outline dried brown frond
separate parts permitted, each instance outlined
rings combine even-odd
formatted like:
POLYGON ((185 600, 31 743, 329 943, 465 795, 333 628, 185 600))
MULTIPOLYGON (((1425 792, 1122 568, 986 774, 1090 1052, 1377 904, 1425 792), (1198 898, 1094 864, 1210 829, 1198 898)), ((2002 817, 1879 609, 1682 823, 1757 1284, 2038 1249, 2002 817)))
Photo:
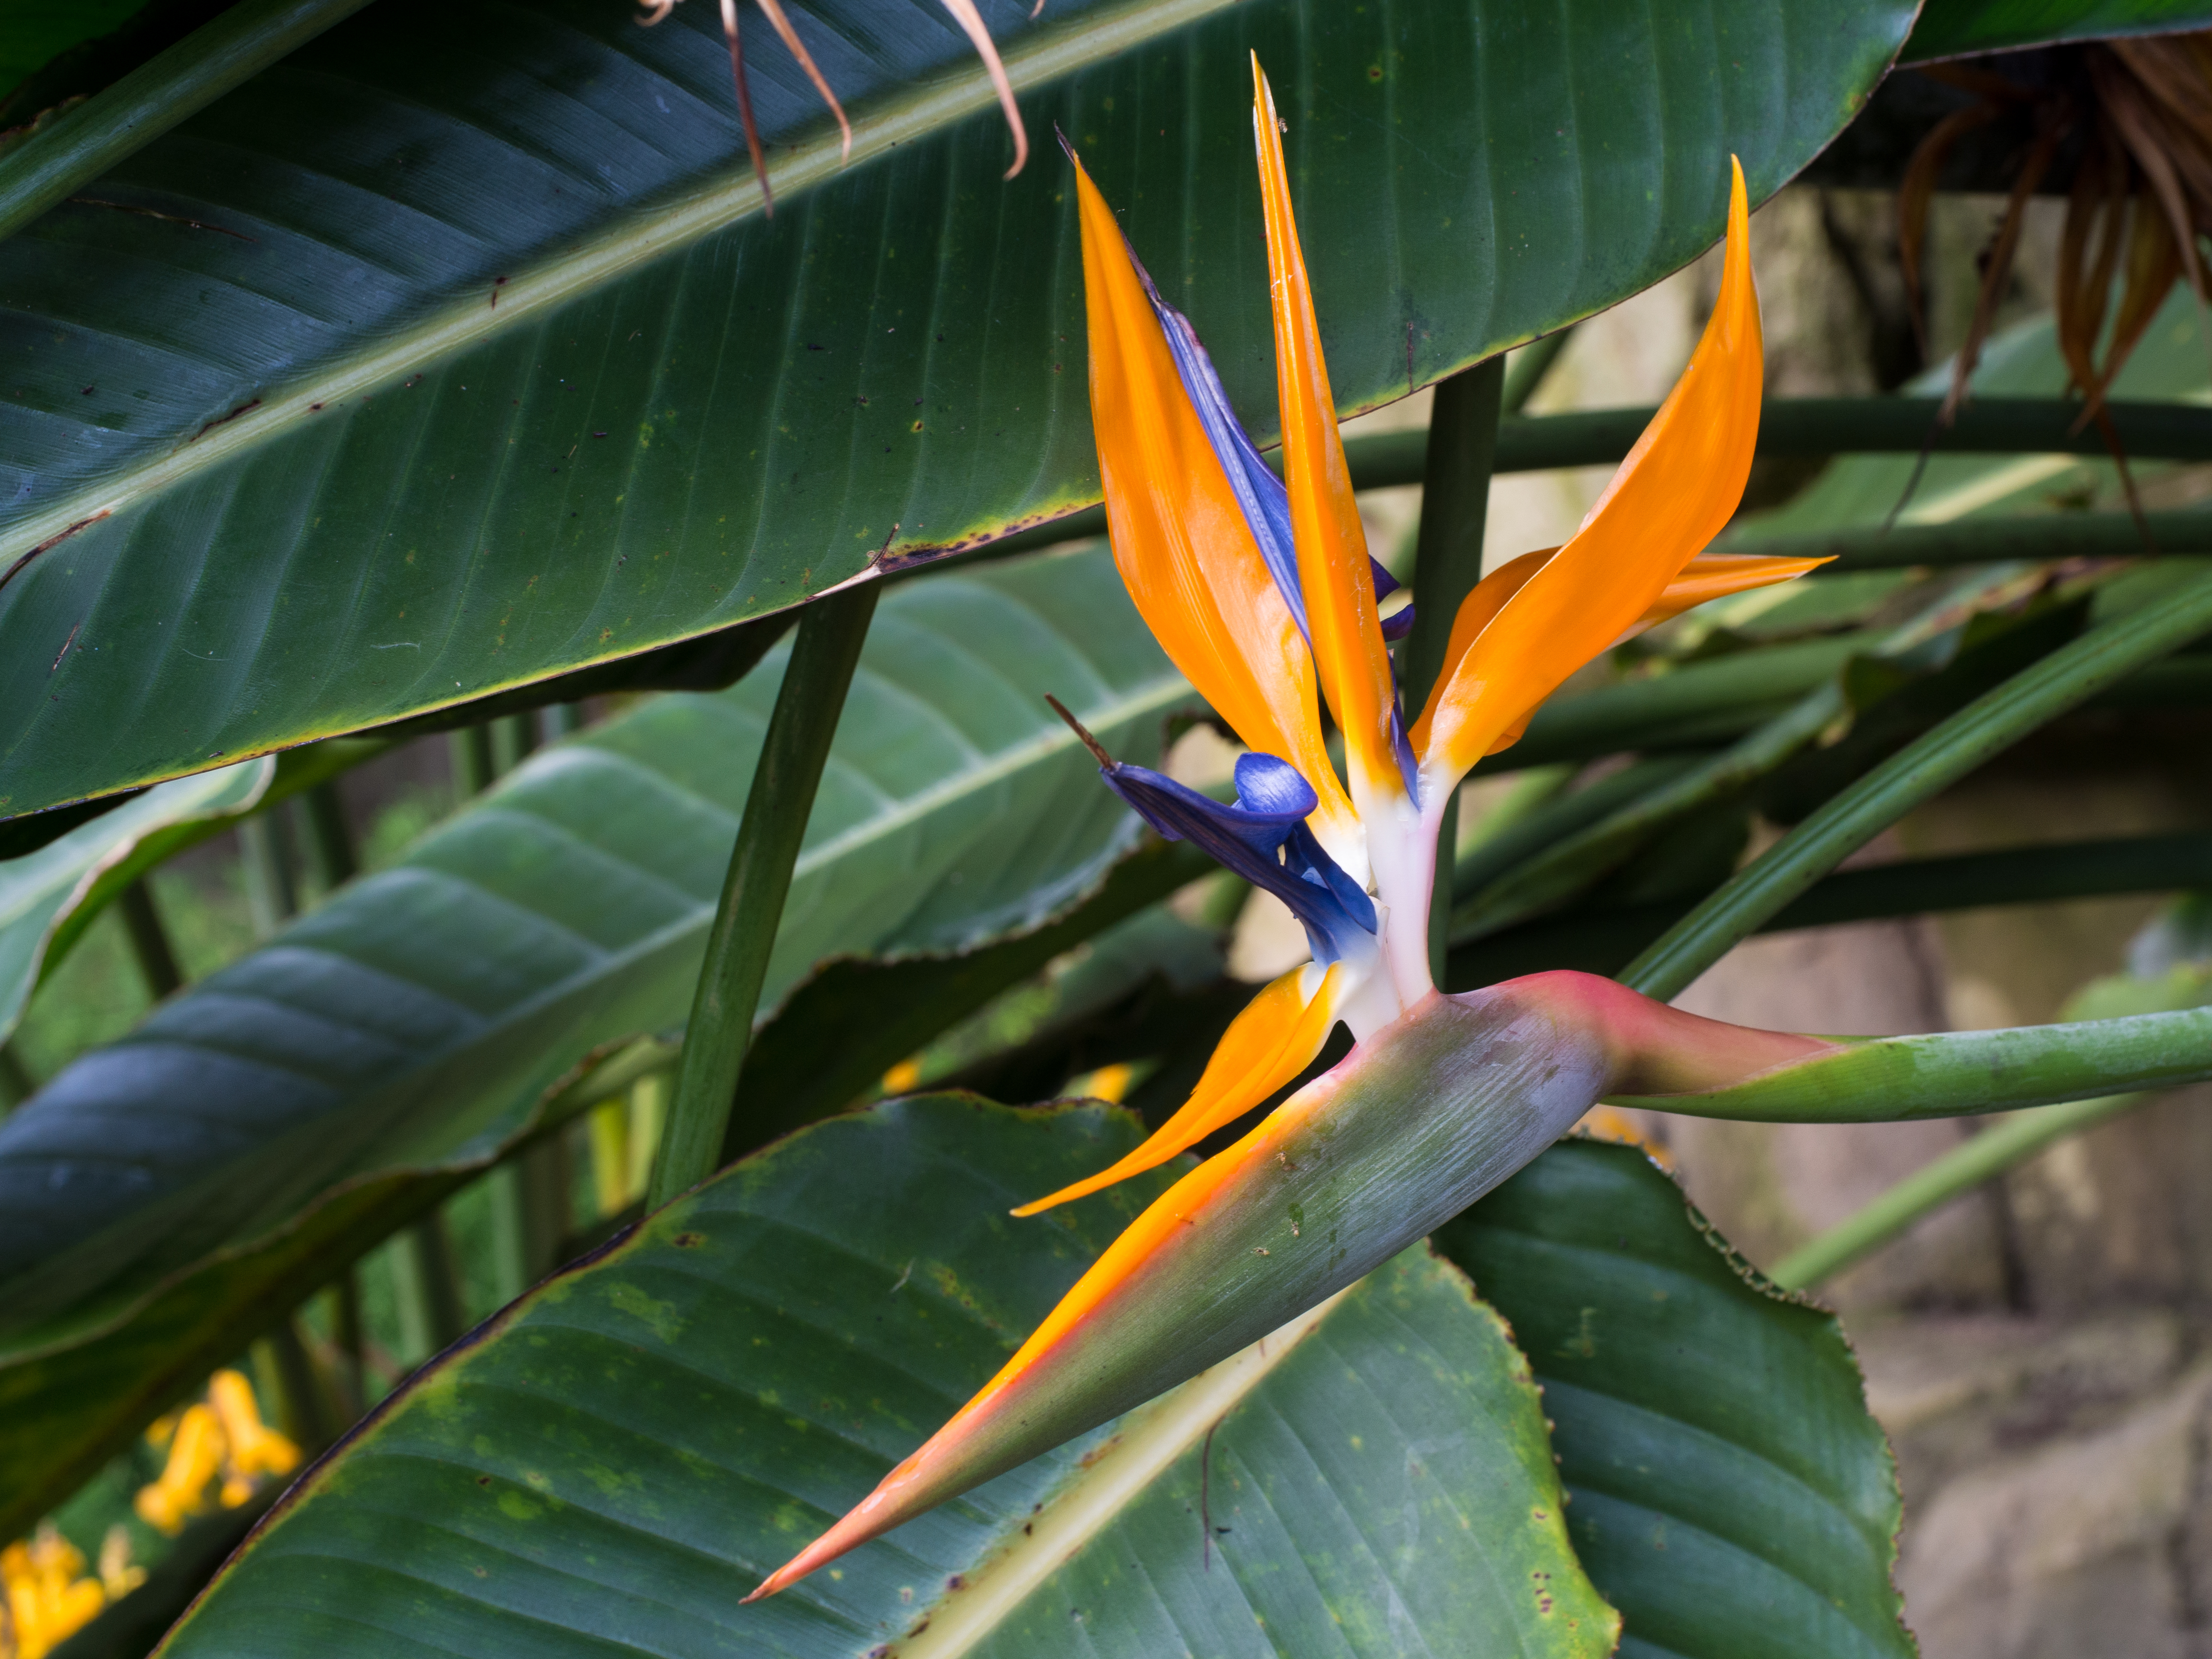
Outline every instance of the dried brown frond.
POLYGON ((743 131, 763 198, 764 216, 773 218, 773 198, 758 133, 749 96, 749 86, 744 69, 735 0, 720 0, 721 15, 731 61, 732 78, 743 131))
MULTIPOLYGON (((1014 160, 1005 177, 1011 179, 1021 171, 1029 155, 1026 135, 1008 76, 984 21, 971 0, 940 0, 976 51, 994 86, 1014 141, 1014 160)), ((763 148, 750 99, 735 0, 720 0, 721 19, 728 47, 738 114, 767 216, 773 216, 773 199, 763 148)), ((849 120, 825 76, 801 40, 781 0, 757 0, 757 4, 809 79, 841 129, 841 155, 849 158, 853 138, 849 120)), ((641 25, 651 26, 665 20, 679 0, 639 0, 641 25)), ((1044 0, 1036 0, 1032 19, 1042 11, 1044 0)))
POLYGON ((1923 358, 1928 353, 1922 263, 1928 216, 1938 176, 1955 146, 1966 134, 1997 118, 2002 106, 1990 100, 1953 112, 1928 132, 1910 158, 1899 189, 1899 254, 1910 315, 1923 358))
POLYGON ((2050 167, 2063 131, 2063 117, 2056 111, 2046 112, 2014 185, 2000 228, 1984 261, 1983 276, 1972 322, 1954 362, 1952 384, 1937 417, 1940 425, 1951 425, 1962 402, 1995 319, 1996 306, 2010 274, 2029 204, 2050 167))
POLYGON ((971 0, 940 0, 942 3, 967 35, 989 75, 1014 142, 1014 158, 1004 177, 1010 179, 1021 172, 1029 155, 1025 129, 1006 73, 983 20, 971 0))
POLYGON ((841 131, 841 158, 848 160, 852 140, 851 126, 840 104, 817 64, 800 40, 779 0, 757 0, 759 5, 808 77, 837 122, 841 131))
POLYGON ((2094 422, 2106 437, 2133 507, 2135 486, 2105 404, 2111 387, 2178 279, 2186 279, 2198 301, 2201 331, 2212 352, 2212 324, 2204 319, 2209 284, 2197 238, 2212 231, 2212 31, 2089 44, 2076 49, 2080 71, 2072 90, 2062 83, 2039 92, 2017 85, 1991 69, 1971 64, 1934 64, 1922 72, 1974 94, 1978 101, 1952 112, 1927 133, 1909 162, 1899 191, 1899 252, 1913 317, 1925 345, 1922 264, 1929 201, 1945 162, 1962 137, 2027 105, 2034 126, 2003 216, 1984 257, 1973 319, 1959 353, 1939 422, 1948 422, 1963 402, 2016 254, 2024 210, 2070 134, 2081 134, 2081 150, 2057 256, 2054 325, 2070 383, 2085 400, 2075 429, 2094 422))

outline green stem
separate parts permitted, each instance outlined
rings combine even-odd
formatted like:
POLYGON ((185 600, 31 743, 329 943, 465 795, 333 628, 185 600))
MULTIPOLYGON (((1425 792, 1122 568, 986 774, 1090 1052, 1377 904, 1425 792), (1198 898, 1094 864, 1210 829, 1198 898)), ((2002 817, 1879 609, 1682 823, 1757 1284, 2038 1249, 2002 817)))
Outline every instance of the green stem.
MULTIPOLYGON (((1850 711, 1839 671, 1853 658, 1889 659, 1911 651, 1957 620, 1961 609, 2006 580, 2003 570, 1941 587, 1914 616, 1876 639, 1863 633, 1824 643, 1825 652, 1791 648, 1778 665, 1753 663, 1729 672, 1725 660, 1700 674, 1696 666, 1656 677, 1650 698, 1666 713, 1680 713, 1686 702, 1681 687, 1668 688, 1668 680, 1698 678, 1706 688, 1726 684, 1741 695, 1778 684, 1773 668, 1827 667, 1826 677, 1723 750, 1656 787, 1622 795, 1601 819, 1595 815, 1530 848, 1525 861, 1491 871, 1489 879, 1454 910, 1451 933, 1457 942, 1498 932, 1543 910, 1564 905, 1690 816, 1733 799, 1805 750, 1831 724, 1850 711)), ((1591 694, 1593 698, 1652 684, 1634 682, 1591 694)), ((1638 776, 1639 768, 1618 775, 1623 786, 1638 776)))
POLYGON ((349 819, 335 780, 327 778, 307 789, 297 799, 297 817, 317 882, 327 894, 357 873, 359 866, 349 819))
POLYGON ((333 1407, 294 1317, 281 1320, 266 1338, 281 1395, 282 1419, 285 1432, 312 1458, 331 1443, 340 1431, 333 1407))
POLYGON ((629 1097, 631 1119, 629 1147, 630 1164, 626 1182, 630 1192, 641 1193, 650 1182, 651 1164, 664 1127, 670 1090, 669 1080, 665 1073, 641 1078, 632 1087, 629 1097))
POLYGON ((518 1159, 510 1159, 490 1170, 484 1178, 490 1245, 488 1265, 495 1301, 503 1308, 524 1293, 537 1279, 531 1268, 522 1194, 522 1177, 518 1159))
POLYGON ((560 1243, 569 1230, 568 1147, 565 1136, 556 1133, 541 1138, 489 1172, 486 1178, 490 1218, 491 1248, 489 1267, 495 1296, 502 1307, 544 1279, 560 1262, 560 1243))
MULTIPOLYGON (((1757 927, 1759 933, 1929 912, 2212 887, 2212 836, 2181 835, 2034 847, 1909 860, 1828 875, 1757 927)), ((1470 988, 1528 972, 1562 967, 1612 974, 1694 907, 1685 899, 1565 910, 1455 946, 1449 983, 1452 988, 1470 988)))
POLYGON ((334 1287, 333 1340, 341 1362, 342 1409, 349 1420, 357 1420, 368 1409, 365 1328, 360 1285, 360 1267, 358 1262, 343 1272, 334 1287))
POLYGON ((126 885, 118 896, 118 907, 125 925, 134 958, 152 998, 157 1002, 182 987, 183 975, 145 877, 126 885))
POLYGON ((1715 544, 1715 553, 1799 557, 1834 557, 1836 572, 2092 556, 2130 556, 2154 550, 2166 555, 2212 553, 2212 512, 2194 508, 2145 514, 2143 526, 2150 532, 2153 544, 2148 548, 2136 520, 2127 514, 2067 513, 1971 519, 1948 523, 1781 535, 1744 534, 1715 544))
POLYGON ((1790 706, 1808 692, 1831 682, 1852 657, 1875 651, 1882 637, 1872 629, 1830 637, 1747 649, 1553 699, 1537 710, 1520 743, 1481 763, 1477 775, 1516 770, 1558 760, 1585 760, 1601 754, 1684 746, 1701 734, 1725 726, 1727 736, 1790 706))
POLYGON ((265 939, 274 934, 297 911, 297 896, 281 816, 265 811, 241 819, 237 827, 249 908, 257 937, 265 939))
POLYGON ((1502 412, 1508 416, 1518 416, 1544 381, 1574 333, 1576 326, 1571 324, 1517 349, 1511 355, 1502 391, 1502 412))
POLYGON ((1707 1118, 1768 1122, 1872 1122, 1973 1115, 2129 1091, 2155 1091, 2212 1079, 2212 1008, 2198 1008, 2002 1030, 1856 1040, 1726 1088, 1699 1093, 1617 1097, 1620 1103, 1707 1118))
POLYGON ((647 1207, 656 1208, 707 1177, 717 1167, 768 963, 815 795, 878 597, 878 584, 866 582, 814 601, 802 615, 748 795, 688 1021, 676 1091, 653 1169, 647 1207))
MULTIPOLYGON (((1437 384, 1428 436, 1413 587, 1416 609, 1413 627, 1401 652, 1401 677, 1409 714, 1424 707, 1437 678, 1444 671, 1450 630, 1463 602, 1480 580, 1490 481, 1505 374, 1503 356, 1491 358, 1437 384)), ((1449 878, 1440 901, 1433 898, 1429 910, 1431 972, 1443 974, 1450 911, 1449 878)), ((1446 806, 1437 844, 1447 850, 1456 842, 1456 795, 1446 806)))
MULTIPOLYGON (((1936 428, 1937 399, 1875 397, 1770 400, 1762 410, 1756 452, 1762 456, 1822 457, 1846 453, 2068 453, 2103 457, 2109 452, 2097 428, 2071 431, 2081 405, 2069 399, 1981 398, 1960 410, 1952 427, 1936 428)), ((1611 464, 1623 458, 1656 411, 1653 407, 1595 410, 1507 420, 1500 428, 1498 471, 1611 464)), ((2212 407, 2175 402, 2137 402, 2110 404, 2123 447, 2132 460, 2212 459, 2212 407)))
POLYGON ((514 769, 538 745, 535 711, 526 711, 496 718, 485 723, 489 734, 493 773, 501 776, 514 769))
POLYGON ((442 1212, 435 1211, 394 1237, 390 1257, 393 1271, 393 1285, 403 1345, 410 1361, 416 1364, 447 1347, 467 1330, 467 1322, 453 1251, 442 1212))
POLYGON ((1781 765, 1811 743, 1848 708, 1841 689, 1832 681, 1808 693, 1791 708, 1764 723, 1734 745, 1644 793, 1579 831, 1549 843, 1530 858, 1489 882, 1452 912, 1452 933, 1457 940, 1479 937, 1566 902, 1619 866, 1662 831, 1696 811, 1738 792, 1781 765))
POLYGON ((1707 757, 1700 755, 1663 755, 1636 761, 1581 789, 1563 793, 1555 789, 1522 812, 1516 820, 1491 830, 1455 864, 1455 889, 1472 896, 1492 886, 1529 860, 1692 770, 1707 757))
POLYGON ((2089 630, 1945 720, 1821 805, 1759 859, 1736 874, 1637 959, 1621 976, 1625 982, 1661 1000, 1670 1000, 1728 951, 1881 830, 2023 737, 2148 663, 2212 629, 2212 575, 2172 593, 2163 603, 2089 630))
MULTIPOLYGON (((2096 428, 2077 434, 2069 430, 2081 405, 2069 399, 1983 398, 1964 407, 1949 429, 1934 428, 1940 400, 1880 398, 1769 400, 1762 410, 1757 454, 1812 459, 1852 453, 1917 454, 1926 445, 1933 453, 2108 454, 2096 428)), ((1654 405, 1529 416, 1510 415, 1501 419, 1493 474, 1614 465, 1624 458, 1657 410, 1654 405)), ((2130 459, 2212 460, 2212 408, 2183 403, 2140 402, 2108 404, 2130 459)), ((1426 471, 1427 434, 1419 428, 1347 439, 1344 448, 1354 489, 1362 491, 1420 484, 1426 471)), ((1103 507, 1093 507, 1000 539, 965 557, 1003 557, 1033 548, 1103 536, 1107 526, 1103 507)))
POLYGON ((2127 1112, 2153 1098, 2148 1093, 2127 1093, 2051 1104, 2024 1111, 1974 1135, 1883 1192, 1857 1212, 1786 1255, 1768 1276, 1785 1290, 1808 1290, 1873 1253, 1929 1213, 2061 1139, 2127 1112))
POLYGON ((2068 898, 2212 888, 2212 835, 2186 833, 2035 846, 1905 860, 1830 874, 1778 912, 1760 931, 1820 927, 1841 921, 2068 898))
POLYGON ((58 116, 0 154, 0 237, 8 237, 142 147, 358 9, 366 0, 244 0, 74 109, 58 116))
POLYGON ((491 732, 488 725, 481 723, 455 729, 448 734, 451 773, 456 798, 463 800, 485 791, 497 775, 491 732))

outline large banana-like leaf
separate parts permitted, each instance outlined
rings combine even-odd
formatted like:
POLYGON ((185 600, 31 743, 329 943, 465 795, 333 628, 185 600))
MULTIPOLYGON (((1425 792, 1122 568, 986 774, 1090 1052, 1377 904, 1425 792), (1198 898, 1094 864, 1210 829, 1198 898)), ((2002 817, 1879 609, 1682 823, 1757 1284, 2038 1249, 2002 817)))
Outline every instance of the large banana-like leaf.
POLYGON ((1864 1407, 1862 1378, 1833 1316, 1772 1291, 1729 1250, 1664 1174, 1635 1149, 1572 1140, 1555 1147, 1439 1232, 1436 1243, 1508 1317, 1541 1383, 1570 1499, 1570 1531, 1583 1565, 1625 1620, 1620 1659, 1913 1659, 1892 1577, 1901 1510, 1889 1448, 1864 1407))
POLYGON ((1604 1656, 1615 1623, 1574 1560, 1535 1389, 1501 1321, 1420 1248, 1270 1338, 1104 1429, 1010 1472, 767 1602, 739 1605, 760 1577, 869 1487, 995 1368, 1165 1178, 1150 1175, 1044 1221, 1013 1221, 1009 1205, 1099 1166, 1138 1143, 1133 1119, 1096 1106, 1018 1113, 966 1096, 901 1101, 811 1128, 730 1170, 605 1254, 531 1295, 417 1377, 289 1496, 161 1650, 173 1659, 269 1653, 531 1655, 987 1656, 1343 1655, 1604 1656))
MULTIPOLYGON (((298 1297, 529 1129, 547 1093, 606 1044, 681 1024, 781 665, 775 659, 728 694, 668 696, 537 757, 394 867, 357 883, 267 946, 163 1004, 130 1038, 81 1059, 0 1126, 0 1531, 20 1526, 54 1489, 298 1297)), ((1103 549, 944 574, 898 589, 878 611, 801 854, 767 987, 772 1002, 827 956, 955 951, 1039 926, 1096 884, 1138 827, 1042 697, 1052 690, 1119 750, 1157 757, 1165 714, 1190 695, 1137 618, 1103 549)))
MULTIPOLYGON (((1007 183, 1008 136, 959 31, 931 0, 826 0, 796 21, 854 118, 850 167, 805 79, 764 30, 747 35, 781 207, 766 221, 732 119, 727 54, 703 3, 644 30, 622 0, 382 0, 164 137, 0 248, 0 813, 19 813, 456 702, 772 611, 863 571, 1066 512, 1096 498, 1073 195, 1048 144, 1007 183)), ((1249 50, 1274 69, 1338 399, 1365 408, 1644 287, 1718 236, 1731 151, 1762 196, 1804 164, 1856 110, 1907 30, 1910 1, 1717 0, 1690 16, 1607 0, 1560 11, 1503 0, 1406 0, 1386 9, 1293 0, 1057 0, 1034 22, 1017 0, 985 0, 1034 136, 1066 131, 1169 294, 1194 315, 1241 408, 1263 433, 1274 423, 1265 271, 1249 122, 1249 50)))

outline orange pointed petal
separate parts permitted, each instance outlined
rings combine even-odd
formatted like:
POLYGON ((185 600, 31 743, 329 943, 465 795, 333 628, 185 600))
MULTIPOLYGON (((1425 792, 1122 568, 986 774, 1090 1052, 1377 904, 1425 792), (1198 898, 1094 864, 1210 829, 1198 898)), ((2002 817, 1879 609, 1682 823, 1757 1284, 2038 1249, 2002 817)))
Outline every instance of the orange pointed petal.
POLYGON ((1443 657, 1444 670, 1438 676, 1428 703, 1409 732, 1409 739, 1417 755, 1425 750, 1438 700, 1459 662, 1504 607, 1559 549, 1553 547, 1522 555, 1486 574, 1467 596, 1455 618, 1443 657))
POLYGON ((1089 332, 1090 395, 1113 551, 1124 583, 1149 628, 1188 679, 1252 750, 1288 761, 1321 796, 1314 828, 1332 845, 1348 839, 1353 817, 1321 737, 1312 662, 1291 614, 1273 581, 1222 465, 1183 386, 1164 333, 1111 210, 1078 162, 1076 167, 1089 332))
POLYGON ((1631 635, 1656 626, 1695 607, 1715 599, 1795 579, 1831 561, 1831 557, 1708 555, 1696 556, 1630 630, 1631 635))
POLYGON ((1308 280, 1292 213, 1272 94, 1254 56, 1255 133, 1270 271, 1279 404, 1285 437, 1285 472, 1302 587, 1322 692, 1345 737, 1355 799, 1365 791, 1402 794, 1404 785, 1389 732, 1396 697, 1389 659, 1382 635, 1366 542, 1340 437, 1308 280))
POLYGON ((1109 1186, 1164 1163, 1256 1106, 1304 1069, 1319 1054, 1333 1026, 1344 975, 1341 963, 1319 972, 1311 963, 1292 970, 1269 985, 1242 1012, 1225 1032, 1188 1100, 1172 1117, 1132 1153, 1104 1170, 1011 1212, 1017 1217, 1028 1217, 1109 1186))
POLYGON ((1659 602, 1670 584, 1724 526, 1740 501, 1756 442, 1764 358, 1758 304, 1748 258, 1747 196, 1741 166, 1733 162, 1724 271, 1717 305, 1688 367, 1573 538, 1532 576, 1478 635, 1425 709, 1415 753, 1439 785, 1460 776, 1576 669, 1601 652, 1659 602))

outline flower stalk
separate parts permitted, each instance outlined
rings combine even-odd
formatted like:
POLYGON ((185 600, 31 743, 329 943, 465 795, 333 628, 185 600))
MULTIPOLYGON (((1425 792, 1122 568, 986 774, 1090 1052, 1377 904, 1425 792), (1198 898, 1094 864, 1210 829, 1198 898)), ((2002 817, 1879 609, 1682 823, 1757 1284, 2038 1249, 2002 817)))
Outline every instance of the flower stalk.
POLYGON ((879 592, 877 582, 864 582, 812 601, 803 611, 740 822, 686 1028, 677 1086, 647 1185, 647 1206, 656 1209, 717 1169, 774 941, 823 770, 879 592))

